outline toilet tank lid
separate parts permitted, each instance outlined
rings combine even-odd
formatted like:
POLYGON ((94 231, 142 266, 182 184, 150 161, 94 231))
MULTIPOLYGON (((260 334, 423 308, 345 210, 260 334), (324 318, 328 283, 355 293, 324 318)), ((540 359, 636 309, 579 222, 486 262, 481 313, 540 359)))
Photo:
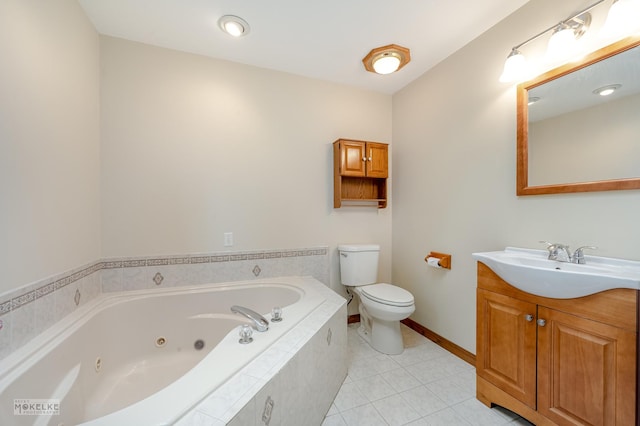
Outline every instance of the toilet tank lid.
POLYGON ((338 244, 338 250, 342 252, 352 252, 373 251, 380 251, 380 246, 376 244, 338 244))

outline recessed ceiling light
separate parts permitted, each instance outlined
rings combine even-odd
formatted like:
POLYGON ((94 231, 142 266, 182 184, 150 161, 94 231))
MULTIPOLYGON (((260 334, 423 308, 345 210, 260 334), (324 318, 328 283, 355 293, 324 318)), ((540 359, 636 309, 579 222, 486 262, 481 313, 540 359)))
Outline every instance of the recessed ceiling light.
POLYGON ((608 96, 617 90, 622 87, 622 84, 611 84, 607 86, 600 87, 593 91, 594 94, 602 96, 608 96))
POLYGON ((602 96, 606 96, 611 95, 611 94, 622 86, 621 84, 612 84, 614 85, 609 85, 602 87, 599 88, 593 91, 593 93, 602 96))
POLYGON ((248 34, 250 30, 249 24, 244 20, 238 16, 230 15, 225 15, 218 20, 218 24, 222 31, 234 37, 240 37, 244 36, 248 34))
POLYGON ((529 97, 528 100, 528 105, 531 105, 539 101, 540 99, 540 97, 529 97))

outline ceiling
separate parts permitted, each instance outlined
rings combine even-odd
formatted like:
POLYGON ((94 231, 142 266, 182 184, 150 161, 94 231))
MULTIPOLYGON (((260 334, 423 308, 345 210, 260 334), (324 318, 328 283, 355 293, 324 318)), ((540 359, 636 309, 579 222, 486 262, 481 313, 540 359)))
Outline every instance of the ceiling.
MULTIPOLYGON (((338 83, 388 94, 393 94, 525 4, 528 0, 327 0, 320 1, 286 0, 78 0, 99 33, 149 44, 338 83), (411 49, 412 61, 393 75, 378 75, 366 71, 361 61, 371 49, 388 44, 398 44, 411 49), (251 30, 247 36, 236 40, 218 29, 217 20, 226 14, 237 15, 249 23, 251 30)), ((505 53, 511 47, 505 43, 505 53)))

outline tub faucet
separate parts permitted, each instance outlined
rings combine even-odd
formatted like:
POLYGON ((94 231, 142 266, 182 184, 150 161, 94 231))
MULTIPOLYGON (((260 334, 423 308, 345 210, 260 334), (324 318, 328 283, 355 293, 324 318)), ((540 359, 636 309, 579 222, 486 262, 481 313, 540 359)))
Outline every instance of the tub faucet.
POLYGON ((242 306, 234 305, 231 308, 231 312, 240 314, 251 320, 253 328, 260 332, 264 332, 268 330, 268 322, 263 316, 256 312, 248 308, 242 306))

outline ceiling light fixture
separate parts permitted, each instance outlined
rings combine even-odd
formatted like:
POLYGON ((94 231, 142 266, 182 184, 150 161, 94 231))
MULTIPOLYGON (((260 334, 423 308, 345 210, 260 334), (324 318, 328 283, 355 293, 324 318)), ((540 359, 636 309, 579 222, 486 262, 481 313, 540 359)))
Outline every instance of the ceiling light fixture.
POLYGON ((234 37, 240 37, 244 36, 248 34, 250 30, 249 24, 244 20, 238 16, 230 15, 226 15, 221 17, 218 21, 219 26, 222 31, 234 37))
POLYGON ((611 94, 622 86, 621 84, 612 84, 614 85, 609 85, 602 87, 599 88, 593 91, 593 93, 602 96, 607 96, 611 95, 611 94))
MULTIPOLYGON (((599 0, 586 8, 562 21, 544 30, 525 41, 513 47, 505 62, 504 70, 499 80, 503 82, 509 82, 522 81, 527 78, 526 72, 525 59, 520 51, 521 47, 552 31, 552 35, 549 41, 546 58, 554 62, 561 60, 568 59, 573 52, 577 40, 589 29, 591 22, 591 14, 588 12, 606 0, 599 0)), ((618 32, 619 36, 629 35, 640 29, 640 0, 614 0, 603 28, 612 27, 618 29, 624 27, 624 33, 618 32), (625 25, 615 19, 620 19, 625 17, 625 25)))
POLYGON ((372 72, 379 74, 389 74, 399 70, 400 69, 410 62, 410 49, 394 44, 372 49, 362 61, 366 70, 372 72))

